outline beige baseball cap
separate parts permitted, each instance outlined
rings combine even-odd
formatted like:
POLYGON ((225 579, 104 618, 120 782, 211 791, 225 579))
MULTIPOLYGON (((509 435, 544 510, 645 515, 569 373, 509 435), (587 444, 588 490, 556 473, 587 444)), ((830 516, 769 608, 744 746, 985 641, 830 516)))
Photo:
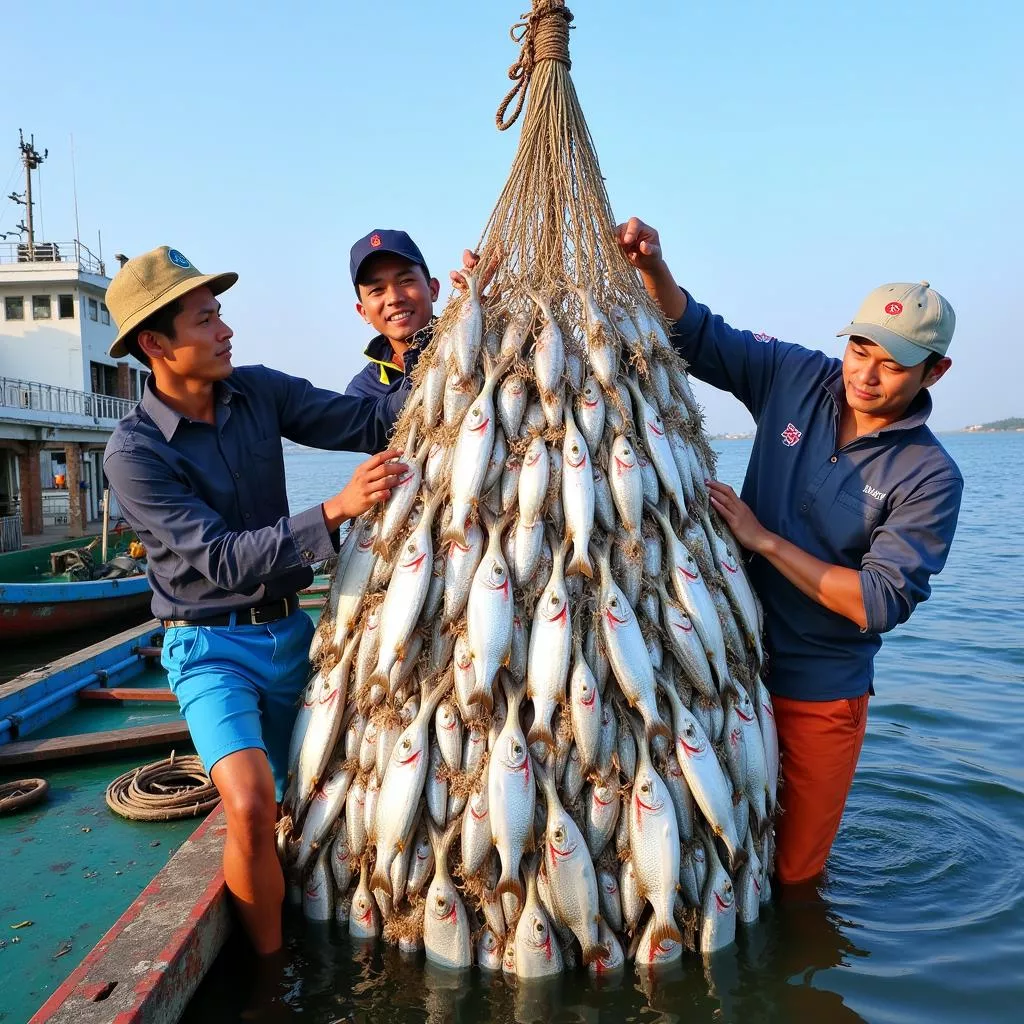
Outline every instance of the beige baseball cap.
POLYGON ((881 285, 867 296, 852 322, 837 332, 837 336, 859 336, 875 342, 887 351, 899 364, 909 367, 918 365, 932 353, 945 355, 953 336, 955 325, 955 313, 949 302, 926 281, 915 284, 895 283, 881 285))
POLYGON ((109 349, 109 356, 116 358, 126 355, 125 339, 149 316, 178 298, 197 288, 207 286, 216 296, 229 288, 239 279, 237 273, 227 272, 215 275, 204 275, 177 250, 167 246, 160 246, 142 255, 128 260, 114 277, 106 293, 105 301, 120 331, 109 349))

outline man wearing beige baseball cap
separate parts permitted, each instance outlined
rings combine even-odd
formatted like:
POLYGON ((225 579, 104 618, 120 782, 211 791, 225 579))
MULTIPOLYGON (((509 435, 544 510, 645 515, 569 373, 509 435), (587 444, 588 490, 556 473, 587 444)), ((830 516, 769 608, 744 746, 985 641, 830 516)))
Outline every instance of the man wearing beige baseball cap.
POLYGON ((717 480, 694 481, 739 543, 749 552, 748 573, 763 606, 766 660, 760 667, 764 686, 752 680, 776 726, 781 757, 775 879, 785 885, 813 881, 820 875, 837 832, 864 737, 868 697, 873 691, 873 660, 883 633, 904 622, 930 593, 930 578, 944 567, 956 526, 964 481, 956 465, 926 425, 931 408, 929 389, 950 369, 948 350, 956 321, 950 304, 928 284, 888 284, 874 290, 839 335, 849 337, 842 360, 728 325, 677 285, 662 256, 658 232, 635 218, 618 228, 621 248, 674 328, 671 340, 696 377, 733 394, 743 402, 758 425, 741 497, 717 480))
POLYGON ((275 820, 287 777, 287 757, 297 700, 309 677, 310 620, 298 607, 297 593, 313 580, 312 566, 338 553, 340 526, 385 499, 407 469, 386 439, 409 391, 399 390, 379 399, 343 396, 263 366, 232 367, 232 332, 222 318, 218 296, 237 282, 236 273, 202 275, 180 251, 163 245, 127 262, 111 283, 105 300, 120 330, 109 352, 116 358, 131 353, 152 369, 142 400, 117 426, 106 447, 104 469, 124 514, 147 548, 153 613, 165 626, 162 661, 198 752, 223 797, 226 819, 224 876, 258 954, 279 950, 284 882, 275 849, 275 820), (320 449, 381 453, 360 465, 342 491, 303 511, 291 515, 286 494, 282 438, 320 449))

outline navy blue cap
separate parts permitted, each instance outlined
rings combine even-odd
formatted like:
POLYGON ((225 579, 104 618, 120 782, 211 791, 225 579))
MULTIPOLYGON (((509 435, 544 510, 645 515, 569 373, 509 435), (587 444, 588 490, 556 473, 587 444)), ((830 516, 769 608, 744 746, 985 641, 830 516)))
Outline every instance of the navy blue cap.
POLYGON ((426 263, 420 250, 407 233, 401 230, 385 229, 376 229, 354 243, 350 252, 350 269, 352 282, 356 287, 360 268, 368 257, 381 253, 394 254, 426 268, 426 263))

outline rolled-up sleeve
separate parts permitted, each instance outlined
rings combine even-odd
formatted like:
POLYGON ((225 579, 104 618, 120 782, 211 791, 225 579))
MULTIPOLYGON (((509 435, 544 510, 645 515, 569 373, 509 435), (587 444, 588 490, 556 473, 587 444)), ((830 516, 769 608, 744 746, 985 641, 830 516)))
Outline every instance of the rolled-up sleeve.
POLYGON ((931 595, 930 578, 941 570, 945 564, 956 528, 964 483, 959 477, 947 477, 924 483, 892 511, 886 521, 873 532, 870 547, 861 562, 860 579, 868 632, 883 633, 906 621, 917 606, 931 595))
POLYGON ((283 517, 272 525, 249 531, 233 531, 223 517, 172 471, 163 460, 144 450, 123 450, 107 457, 104 469, 124 515, 146 543, 151 537, 223 591, 246 593, 291 570, 304 568, 335 555, 337 548, 318 505, 293 516, 283 517))

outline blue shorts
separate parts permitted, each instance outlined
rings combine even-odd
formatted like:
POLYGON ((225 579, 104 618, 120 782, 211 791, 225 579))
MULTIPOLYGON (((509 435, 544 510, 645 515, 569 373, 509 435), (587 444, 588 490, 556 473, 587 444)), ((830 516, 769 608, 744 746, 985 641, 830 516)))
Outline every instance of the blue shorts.
POLYGON ((261 625, 197 626, 173 627, 166 629, 161 661, 188 727, 195 747, 208 773, 221 758, 240 750, 258 748, 266 753, 273 773, 278 801, 282 799, 287 780, 287 757, 299 696, 309 679, 308 650, 315 629, 309 616, 299 610, 285 618, 261 625))

